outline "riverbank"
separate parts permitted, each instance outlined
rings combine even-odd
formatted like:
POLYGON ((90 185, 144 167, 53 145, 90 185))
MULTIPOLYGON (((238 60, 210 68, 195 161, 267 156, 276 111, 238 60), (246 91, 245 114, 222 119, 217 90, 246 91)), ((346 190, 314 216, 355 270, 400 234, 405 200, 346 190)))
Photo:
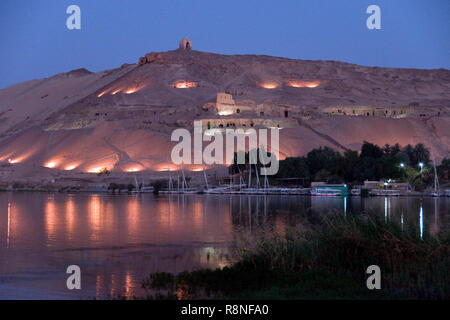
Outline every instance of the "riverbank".
MULTIPOLYGON (((331 195, 327 196, 321 195, 311 195, 311 188, 297 188, 302 190, 289 191, 289 187, 282 190, 266 189, 260 188, 242 189, 214 191, 208 190, 201 186, 189 188, 183 191, 183 189, 159 189, 155 192, 152 184, 161 180, 156 179, 149 183, 136 186, 136 182, 125 180, 116 180, 121 182, 98 183, 86 182, 83 184, 65 184, 51 183, 49 184, 23 183, 0 184, 0 192, 40 192, 63 193, 100 193, 123 194, 151 193, 170 194, 201 194, 222 195, 226 196, 233 195, 263 195, 268 196, 272 195, 295 196, 332 197, 433 197, 437 197, 429 190, 421 192, 417 191, 399 191, 394 194, 385 193, 361 195, 349 194, 345 196, 337 195, 331 195)), ((450 194, 449 190, 442 191, 439 197, 449 197, 450 194)))
POLYGON ((450 240, 448 229, 432 237, 427 235, 422 236, 417 228, 411 225, 403 227, 393 222, 386 223, 380 219, 364 217, 354 218, 344 218, 340 216, 334 216, 330 218, 321 218, 313 223, 307 222, 289 230, 283 235, 263 232, 243 240, 234 250, 235 262, 229 267, 213 270, 200 270, 176 274, 162 273, 153 273, 143 282, 143 286, 153 292, 158 291, 149 298, 184 299, 213 298, 240 299, 449 299, 450 240), (381 290, 369 290, 366 285, 367 277, 366 270, 369 265, 378 265, 381 270, 381 290))
MULTIPOLYGON (((188 193, 176 191, 182 186, 181 180, 184 175, 191 193, 236 194, 263 194, 298 195, 305 194, 309 194, 310 188, 303 188, 299 186, 283 185, 269 183, 270 189, 252 187, 243 192, 239 192, 240 178, 236 173, 233 177, 231 192, 227 189, 230 188, 228 168, 219 166, 206 170, 205 174, 201 171, 171 171, 150 171, 126 172, 112 171, 104 174, 75 171, 65 171, 21 164, 16 164, 5 168, 0 168, 0 191, 27 191, 50 192, 67 192, 71 193, 82 192, 89 192, 100 193, 104 192, 121 193, 135 193, 144 189, 147 193, 155 185, 159 185, 159 189, 167 191, 171 182, 172 189, 169 193, 188 193), (274 192, 274 188, 279 190, 274 192), (209 187, 210 191, 206 192, 209 187)), ((398 195, 380 194, 374 196, 430 196, 433 189, 422 191, 398 190, 398 195)), ((441 191, 450 188, 449 184, 441 186, 441 191)), ((244 183, 243 188, 248 185, 244 183)), ((353 186, 362 188, 364 186, 353 186)), ((353 195, 349 191, 349 196, 353 195)))

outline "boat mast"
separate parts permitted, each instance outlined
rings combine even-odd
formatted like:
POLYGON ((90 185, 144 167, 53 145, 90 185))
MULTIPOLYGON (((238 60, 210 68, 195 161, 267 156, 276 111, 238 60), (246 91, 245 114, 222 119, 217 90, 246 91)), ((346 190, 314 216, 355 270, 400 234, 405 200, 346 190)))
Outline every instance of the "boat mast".
POLYGON ((187 183, 185 178, 184 169, 182 169, 182 179, 183 177, 182 182, 182 191, 185 191, 185 186, 187 190, 187 183))
POLYGON ((205 181, 206 189, 209 190, 209 187, 206 175, 205 170, 203 170, 203 173, 205 181))
POLYGON ((257 187, 259 190, 260 186, 260 181, 259 177, 258 172, 257 164, 255 164, 255 168, 257 183, 257 187))
MULTIPOLYGON (((248 188, 252 187, 251 186, 251 164, 249 159, 249 175, 248 184, 248 188)), ((249 154, 249 158, 250 160, 250 156, 249 154)))
POLYGON ((243 189, 242 188, 243 183, 244 185, 243 181, 242 174, 239 168, 239 166, 237 166, 239 173, 239 190, 243 189))
POLYGON ((140 191, 139 188, 137 180, 136 175, 134 176, 135 182, 136 191, 139 192, 140 191))
POLYGON ((268 180, 267 175, 264 175, 264 189, 267 189, 265 188, 269 189, 270 185, 269 187, 269 184, 268 180))
POLYGON ((169 180, 168 187, 169 191, 172 191, 173 189, 173 184, 171 174, 169 169, 169 180))
POLYGON ((439 190, 439 183, 437 173, 435 159, 434 154, 432 148, 430 148, 432 156, 434 171, 434 186, 435 192, 438 192, 439 190))

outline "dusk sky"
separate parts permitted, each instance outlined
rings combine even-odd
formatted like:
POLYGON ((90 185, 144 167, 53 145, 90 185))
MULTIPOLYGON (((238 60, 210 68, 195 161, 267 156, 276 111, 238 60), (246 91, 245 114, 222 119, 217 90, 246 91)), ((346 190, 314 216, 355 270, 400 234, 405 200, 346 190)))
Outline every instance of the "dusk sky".
POLYGON ((192 40, 194 50, 228 54, 260 54, 310 60, 335 60, 370 66, 417 68, 450 68, 450 0, 386 0, 306 1, 300 0, 286 1, 258 0, 196 1, 166 0, 162 1, 60 0, 39 1, 19 0, 1 0, 0 8, 0 89, 19 82, 45 77, 83 67, 93 71, 115 68, 125 63, 136 63, 139 57, 150 51, 165 51, 177 48, 179 40, 186 36, 192 40), (81 30, 67 30, 66 25, 66 9, 71 3, 81 7, 81 30), (371 3, 381 7, 381 30, 370 30, 366 28, 367 8, 371 3))

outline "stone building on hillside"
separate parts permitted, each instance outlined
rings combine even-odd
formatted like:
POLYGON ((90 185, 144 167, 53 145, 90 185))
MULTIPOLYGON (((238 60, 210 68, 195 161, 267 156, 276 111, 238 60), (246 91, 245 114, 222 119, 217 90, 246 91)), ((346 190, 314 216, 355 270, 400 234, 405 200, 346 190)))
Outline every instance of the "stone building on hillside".
POLYGON ((281 106, 270 103, 266 103, 258 104, 251 100, 243 100, 236 102, 233 98, 231 94, 222 92, 217 93, 216 107, 217 115, 221 116, 240 115, 243 117, 250 115, 253 117, 255 116, 264 117, 283 117, 288 118, 288 107, 281 106))

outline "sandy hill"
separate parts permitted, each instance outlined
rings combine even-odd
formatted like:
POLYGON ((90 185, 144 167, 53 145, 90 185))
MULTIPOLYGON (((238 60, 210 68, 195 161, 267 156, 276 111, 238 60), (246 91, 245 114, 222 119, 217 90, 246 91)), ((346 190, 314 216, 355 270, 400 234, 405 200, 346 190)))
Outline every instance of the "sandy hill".
POLYGON ((280 128, 280 151, 283 156, 303 155, 313 148, 327 145, 339 150, 358 149, 364 140, 383 145, 387 143, 413 144, 421 142, 432 148, 437 159, 450 156, 450 71, 445 69, 433 70, 401 69, 367 67, 332 61, 307 61, 255 55, 223 55, 187 50, 174 50, 166 52, 147 54, 139 64, 126 64, 116 69, 95 73, 80 69, 48 78, 20 83, 0 91, 0 160, 3 164, 0 172, 2 181, 59 179, 90 176, 85 172, 95 172, 104 166, 122 176, 129 172, 157 172, 176 168, 170 164, 170 134, 175 128, 184 127, 191 129, 193 120, 200 119, 219 123, 252 121, 260 126, 265 123, 277 123, 280 128), (216 98, 218 92, 230 93, 237 104, 249 109, 245 112, 224 116, 219 115, 215 106, 216 98), (252 113, 252 108, 267 112, 252 113), (283 115, 282 110, 290 110, 283 115))

